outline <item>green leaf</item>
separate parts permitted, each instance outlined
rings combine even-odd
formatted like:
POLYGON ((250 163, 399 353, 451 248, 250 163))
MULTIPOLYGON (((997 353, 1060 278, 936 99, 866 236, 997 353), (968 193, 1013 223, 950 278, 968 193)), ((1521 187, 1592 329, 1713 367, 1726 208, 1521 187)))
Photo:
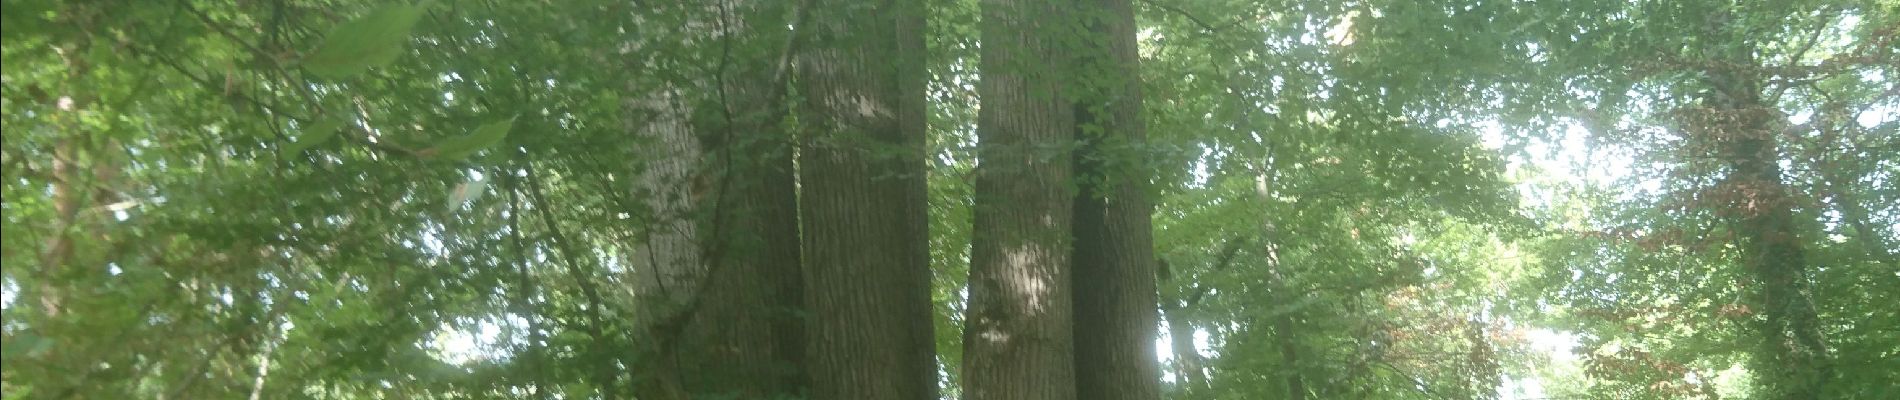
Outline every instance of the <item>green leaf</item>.
POLYGON ((360 74, 373 67, 389 64, 401 55, 410 37, 412 29, 427 8, 429 1, 418 4, 390 4, 372 11, 356 19, 337 25, 318 48, 302 60, 303 67, 317 76, 332 79, 340 79, 360 74))
POLYGON ((335 119, 325 119, 310 125, 297 136, 294 141, 286 145, 285 152, 292 154, 296 154, 308 149, 327 143, 335 138, 343 126, 343 122, 335 119))
POLYGON ((29 332, 21 332, 14 335, 12 342, 3 349, 4 356, 10 358, 21 356, 32 357, 38 357, 51 349, 53 345, 53 341, 29 332))
POLYGON ((451 192, 449 205, 452 209, 461 206, 466 203, 471 203, 479 199, 485 192, 487 184, 486 179, 472 179, 457 185, 451 192))
POLYGON ((483 125, 469 135, 442 140, 433 147, 422 152, 427 158, 449 161, 459 160, 467 157, 483 149, 494 146, 504 139, 510 130, 514 121, 512 116, 509 120, 483 125))

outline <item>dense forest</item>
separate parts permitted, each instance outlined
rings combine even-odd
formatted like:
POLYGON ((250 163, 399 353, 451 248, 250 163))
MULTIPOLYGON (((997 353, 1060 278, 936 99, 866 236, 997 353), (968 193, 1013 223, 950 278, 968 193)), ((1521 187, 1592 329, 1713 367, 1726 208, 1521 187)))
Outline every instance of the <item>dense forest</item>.
POLYGON ((1900 2, 1887 0, 4 0, 0 75, 2 399, 713 399, 1214 400, 1900 399, 1900 2))

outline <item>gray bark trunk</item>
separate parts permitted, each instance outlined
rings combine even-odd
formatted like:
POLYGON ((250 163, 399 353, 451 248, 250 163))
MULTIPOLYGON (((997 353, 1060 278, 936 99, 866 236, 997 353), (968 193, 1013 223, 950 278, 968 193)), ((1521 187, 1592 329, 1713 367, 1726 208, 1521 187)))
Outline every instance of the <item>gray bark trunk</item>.
POLYGON ((783 84, 773 66, 780 54, 769 54, 770 39, 785 37, 781 10, 770 9, 777 4, 727 1, 713 3, 685 32, 708 32, 683 40, 713 56, 710 77, 691 77, 672 82, 631 104, 643 142, 642 171, 636 182, 649 210, 648 223, 634 256, 636 296, 642 308, 635 332, 642 343, 635 358, 635 391, 641 399, 682 399, 709 396, 770 397, 794 395, 802 391, 803 328, 797 316, 803 300, 790 138, 779 129, 783 84), (700 98, 686 98, 682 93, 709 94, 700 98))
POLYGON ((981 4, 981 64, 978 165, 976 174, 971 273, 964 339, 963 391, 968 400, 1012 399, 1067 400, 1076 399, 1069 241, 1073 202, 1070 155, 1075 126, 1072 106, 1062 91, 1064 57, 1056 36, 1056 21, 1065 21, 1064 3, 1047 0, 984 0, 981 4))
POLYGON ((921 3, 897 0, 819 5, 812 10, 808 46, 797 59, 796 66, 802 100, 800 119, 808 129, 799 155, 804 235, 810 343, 808 347, 812 399, 892 399, 933 400, 938 399, 932 316, 924 171, 925 90, 921 3))

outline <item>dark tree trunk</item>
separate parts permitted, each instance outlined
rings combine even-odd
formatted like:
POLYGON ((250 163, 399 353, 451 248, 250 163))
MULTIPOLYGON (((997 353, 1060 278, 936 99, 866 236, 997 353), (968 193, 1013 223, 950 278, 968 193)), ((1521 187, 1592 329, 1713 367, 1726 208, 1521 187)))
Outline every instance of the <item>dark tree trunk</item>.
POLYGON ((907 1, 883 0, 864 3, 824 2, 811 10, 808 44, 795 63, 802 97, 800 119, 807 127, 800 162, 807 291, 811 399, 828 400, 873 399, 937 400, 938 395, 933 333, 924 173, 925 99, 921 3, 907 1))
POLYGON ((1077 398, 1113 400, 1154 400, 1159 398, 1159 366, 1153 356, 1158 316, 1151 219, 1153 207, 1148 197, 1147 167, 1133 4, 1128 0, 1083 0, 1076 15, 1090 37, 1077 47, 1077 65, 1083 76, 1096 78, 1078 83, 1074 89, 1078 141, 1082 144, 1074 158, 1079 189, 1074 200, 1073 280, 1075 295, 1075 380, 1077 398))
POLYGON ((963 391, 968 400, 1008 399, 1067 400, 1076 399, 1069 241, 1074 197, 1070 157, 1074 131, 1073 105, 1062 91, 1065 58, 1058 41, 1058 21, 1065 21, 1065 3, 1051 0, 984 0, 981 4, 981 64, 978 165, 976 173, 972 258, 964 340, 963 391))
MULTIPOLYGON (((1761 99, 1762 83, 1753 68, 1741 67, 1707 71, 1710 88, 1697 112, 1692 113, 1688 123, 1693 136, 1712 141, 1719 158, 1730 166, 1725 185, 1738 195, 1728 212, 1735 216, 1743 242, 1742 261, 1755 278, 1755 301, 1763 316, 1758 326, 1761 341, 1755 368, 1768 390, 1768 399, 1820 399, 1832 374, 1817 312, 1810 297, 1807 260, 1794 215, 1795 202, 1783 180, 1776 133, 1785 120, 1778 110, 1761 99)), ((1737 66, 1757 66, 1747 45, 1724 49, 1727 64, 1737 66)))

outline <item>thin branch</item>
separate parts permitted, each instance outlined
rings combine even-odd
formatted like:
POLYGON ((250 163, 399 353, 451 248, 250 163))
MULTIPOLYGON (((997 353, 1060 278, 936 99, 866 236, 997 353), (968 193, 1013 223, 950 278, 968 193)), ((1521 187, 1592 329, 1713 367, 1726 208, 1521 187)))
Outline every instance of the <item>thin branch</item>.
MULTIPOLYGON (((1208 272, 1212 273, 1223 271, 1229 267, 1241 249, 1255 237, 1251 234, 1241 236, 1231 239, 1225 243, 1215 263, 1208 272)), ((1182 299, 1183 303, 1181 307, 1185 308, 1194 306, 1211 290, 1211 286, 1196 285, 1194 292, 1182 299)))
POLYGON ((238 44, 253 53, 254 56, 265 60, 269 60, 270 65, 275 66, 276 62, 271 57, 270 53, 255 45, 242 39, 222 25, 218 23, 208 15, 192 6, 188 0, 180 0, 178 3, 185 11, 195 16, 207 26, 224 37, 238 44))
MULTIPOLYGON (((1167 11, 1183 17, 1204 30, 1209 34, 1221 33, 1222 27, 1217 27, 1196 16, 1190 12, 1175 6, 1161 3, 1154 0, 1141 0, 1141 3, 1167 11)), ((1231 26, 1233 22, 1226 25, 1231 26)))
MULTIPOLYGON (((562 232, 556 219, 551 212, 542 188, 542 184, 531 163, 523 166, 528 183, 528 194, 533 207, 548 230, 555 243, 556 252, 582 292, 588 307, 585 314, 589 321, 584 329, 597 344, 605 344, 607 340, 603 329, 604 321, 601 315, 604 302, 593 280, 594 270, 582 270, 582 265, 576 260, 572 243, 562 232)), ((612 358, 601 355, 596 355, 601 362, 598 371, 602 396, 609 400, 618 398, 617 388, 618 370, 612 358)))
POLYGON ((525 363, 527 370, 532 372, 531 389, 530 396, 536 398, 546 398, 541 389, 541 370, 544 356, 542 347, 544 339, 541 324, 541 312, 534 302, 537 290, 528 269, 527 247, 523 242, 519 220, 522 212, 522 204, 514 170, 510 167, 500 173, 504 190, 507 192, 509 205, 506 221, 516 269, 520 294, 515 301, 516 312, 521 313, 528 320, 529 340, 525 363))

